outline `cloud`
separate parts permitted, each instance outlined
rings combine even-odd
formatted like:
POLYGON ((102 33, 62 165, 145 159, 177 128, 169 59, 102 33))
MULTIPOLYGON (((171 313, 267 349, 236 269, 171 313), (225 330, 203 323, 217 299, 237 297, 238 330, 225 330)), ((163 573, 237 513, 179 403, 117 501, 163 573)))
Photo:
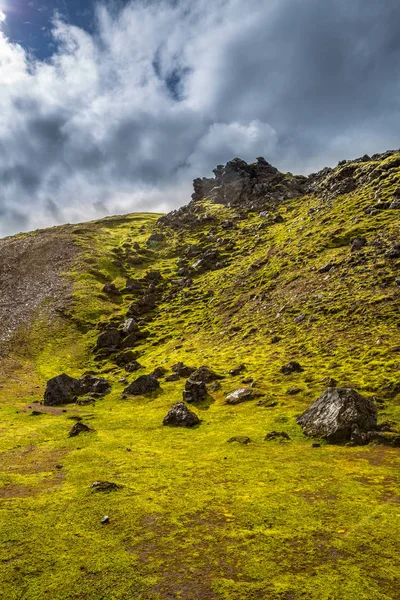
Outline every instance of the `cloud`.
POLYGON ((310 172, 339 160, 398 146, 400 97, 399 92, 400 36, 397 0, 355 0, 351 3, 341 0, 321 4, 320 0, 270 0, 267 4, 256 0, 138 0, 98 7, 95 27, 92 35, 55 16, 52 33, 56 51, 50 60, 40 62, 0 32, 0 235, 66 221, 74 222, 111 214, 139 210, 166 211, 190 200, 192 178, 209 174, 212 168, 236 156, 251 160, 263 155, 282 170, 310 172))

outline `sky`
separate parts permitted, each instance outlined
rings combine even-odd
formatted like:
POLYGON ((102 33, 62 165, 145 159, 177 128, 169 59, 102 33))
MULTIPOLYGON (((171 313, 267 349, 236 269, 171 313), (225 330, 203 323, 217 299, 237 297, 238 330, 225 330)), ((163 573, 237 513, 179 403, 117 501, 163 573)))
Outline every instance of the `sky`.
POLYGON ((194 177, 212 175, 212 168, 237 156, 251 162, 261 155, 281 170, 307 174, 343 160, 400 147, 400 3, 396 0, 245 0, 0 0, 0 236, 67 222, 78 222, 136 211, 165 212, 189 202, 194 177))

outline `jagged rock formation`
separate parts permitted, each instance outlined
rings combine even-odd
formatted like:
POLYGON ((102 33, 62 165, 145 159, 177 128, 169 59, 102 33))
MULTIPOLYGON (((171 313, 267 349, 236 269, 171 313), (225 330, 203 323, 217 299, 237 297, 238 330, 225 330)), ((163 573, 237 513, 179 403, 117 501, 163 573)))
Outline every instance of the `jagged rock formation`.
POLYGON ((310 436, 324 438, 333 443, 337 442, 352 441, 356 443, 361 443, 369 431, 377 430, 377 409, 373 402, 363 397, 353 389, 339 388, 331 388, 326 391, 297 419, 297 423, 302 427, 305 434, 310 436))

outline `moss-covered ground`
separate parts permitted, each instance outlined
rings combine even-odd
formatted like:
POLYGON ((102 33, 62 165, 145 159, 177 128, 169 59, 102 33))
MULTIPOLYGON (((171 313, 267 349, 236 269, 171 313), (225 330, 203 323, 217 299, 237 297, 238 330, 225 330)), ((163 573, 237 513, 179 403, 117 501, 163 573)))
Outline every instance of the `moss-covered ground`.
MULTIPOLYGON (((165 242, 146 244, 159 215, 130 215, 77 226, 71 230, 81 251, 68 277, 73 279, 74 293, 69 308, 49 322, 40 318, 16 334, 12 350, 0 368, 0 521, 1 594, 6 600, 165 600, 261 599, 270 600, 400 600, 400 449, 374 445, 355 447, 324 444, 315 449, 294 420, 326 387, 326 377, 379 400, 379 419, 400 426, 400 361, 399 262, 384 256, 399 239, 399 210, 381 210, 370 216, 363 208, 375 203, 376 189, 385 200, 400 183, 400 171, 394 156, 378 164, 383 176, 329 202, 313 195, 287 201, 280 207, 283 223, 267 223, 254 212, 236 221, 234 209, 203 202, 203 213, 216 217, 216 222, 185 229, 164 228, 165 242), (181 361, 193 366, 208 365, 225 377, 208 402, 193 408, 203 422, 192 430, 164 428, 161 421, 174 402, 181 400, 184 381, 161 382, 161 391, 151 396, 123 398, 122 376, 131 381, 137 376, 115 366, 112 359, 97 360, 93 350, 98 333, 97 324, 125 314, 134 295, 110 296, 102 291, 105 282, 124 288, 127 276, 140 279, 151 268, 163 273, 164 296, 146 319, 147 338, 136 345, 143 373, 181 361), (88 369, 105 376, 113 385, 112 392, 93 406, 68 405, 52 409, 39 405, 47 379, 62 372, 78 377, 88 369), (219 245, 226 267, 193 275, 193 287, 174 290, 178 258, 191 243, 206 248, 220 243, 209 240, 210 233, 231 243, 226 251, 219 245), (237 406, 224 405, 225 395, 241 386, 243 377, 253 377, 261 397, 237 406), (106 494, 93 492, 89 486, 96 480, 117 482, 123 488, 106 494), (94 430, 68 439, 76 415, 94 430), (300 362, 305 371, 286 377, 279 369, 291 359, 300 362), (266 432, 287 431, 291 441, 264 441, 266 432), (351 239, 366 236, 368 243, 360 252, 350 252, 351 239), (248 445, 226 442, 236 435, 251 437, 248 445), (235 378, 227 372, 243 362, 247 369, 235 378), (224 230, 219 224, 231 218, 236 227, 224 230), (331 261, 336 266, 323 274, 318 269, 331 261), (132 247, 140 244, 140 262, 132 247), (300 389, 296 395, 288 393, 294 386, 300 389), (106 514, 111 523, 100 524, 106 514), (282 339, 271 344, 273 335, 282 339)), ((359 164, 359 178, 371 163, 359 164)))

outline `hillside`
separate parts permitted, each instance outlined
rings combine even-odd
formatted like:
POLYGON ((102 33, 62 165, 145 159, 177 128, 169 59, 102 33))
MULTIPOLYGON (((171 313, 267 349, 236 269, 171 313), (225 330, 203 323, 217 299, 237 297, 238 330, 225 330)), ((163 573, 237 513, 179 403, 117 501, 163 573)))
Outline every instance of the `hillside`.
POLYGON ((251 165, 237 159, 215 169, 213 178, 195 180, 191 203, 168 215, 136 214, 44 230, 0 240, 0 406, 1 588, 7 600, 84 600, 245 599, 288 600, 400 600, 399 444, 400 414, 400 155, 398 151, 345 162, 307 177, 282 174, 261 158, 251 165), (331 386, 354 389, 374 402, 383 431, 390 432, 384 442, 331 444, 305 436, 295 418, 331 386), (196 428, 163 427, 163 419, 174 404, 181 401, 187 375, 176 376, 178 362, 194 368, 206 365, 221 377, 209 384, 206 399, 189 407, 202 421, 196 428), (87 372, 104 378, 113 386, 109 394, 55 406, 42 404, 47 380, 63 373, 78 379, 87 372), (160 387, 149 393, 134 396, 125 391, 129 383, 156 370, 160 387), (226 395, 253 384, 248 402, 226 405, 226 395), (85 423, 92 431, 68 438, 73 423, 85 423), (107 494, 90 486, 97 481, 118 484, 107 494), (127 317, 134 319, 135 330, 122 334, 127 317), (301 367, 288 374, 282 367, 295 361, 301 367), (287 437, 264 439, 271 432, 286 433, 287 437))

